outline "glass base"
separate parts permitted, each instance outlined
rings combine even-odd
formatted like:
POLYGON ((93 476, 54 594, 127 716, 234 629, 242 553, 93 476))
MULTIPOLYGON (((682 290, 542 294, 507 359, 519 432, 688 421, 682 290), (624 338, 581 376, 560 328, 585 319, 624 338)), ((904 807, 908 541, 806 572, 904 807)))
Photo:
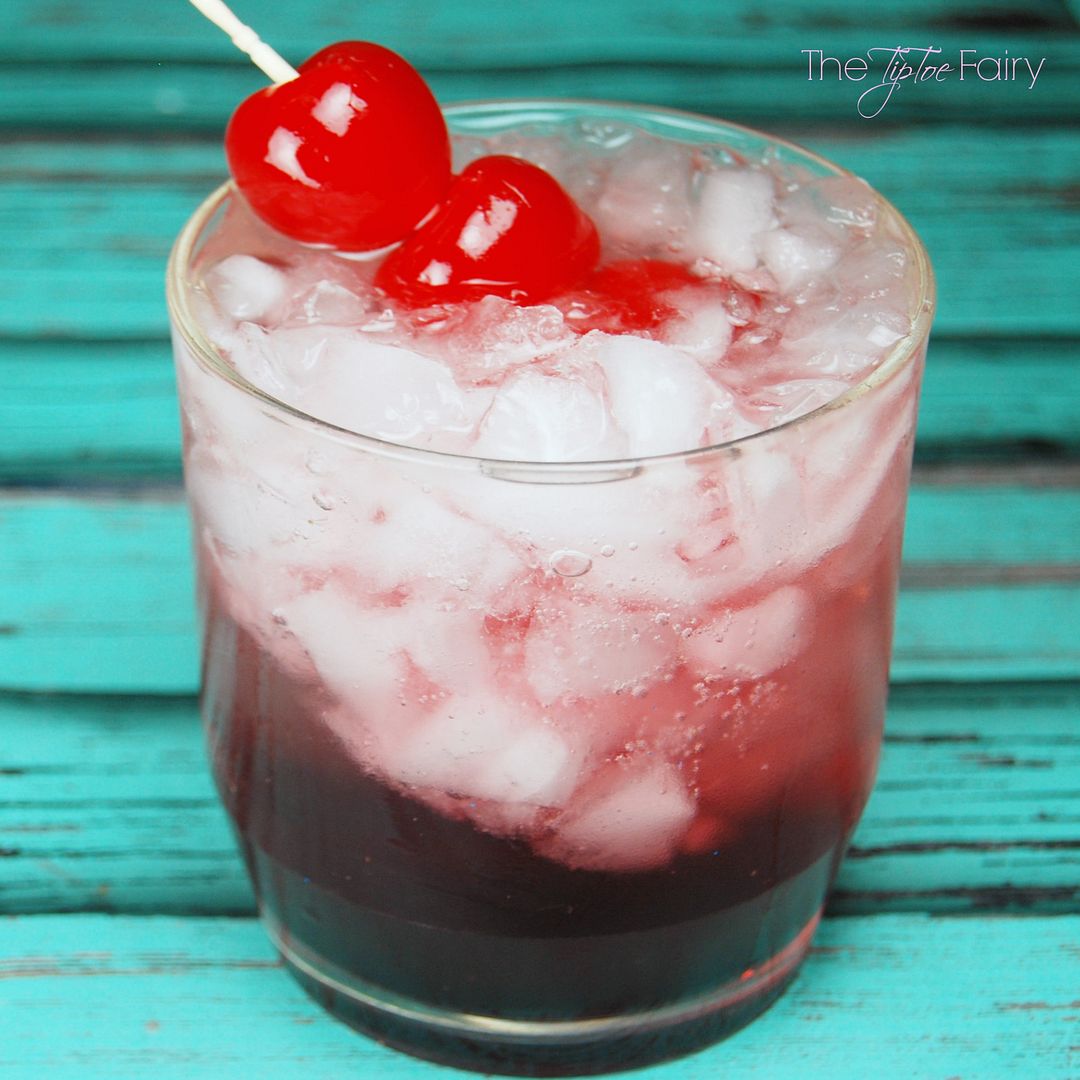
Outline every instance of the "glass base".
POLYGON ((789 985, 808 950, 821 916, 820 909, 785 948, 764 963, 707 995, 661 1008, 636 1013, 577 1021, 524 1021, 439 1010, 392 994, 340 972, 332 963, 296 945, 275 921, 263 915, 271 939, 301 986, 326 1010, 355 1029, 391 1047, 440 1064, 487 1073, 536 1077, 598 1074, 643 1066, 694 1052, 735 1032, 766 1010, 789 985))

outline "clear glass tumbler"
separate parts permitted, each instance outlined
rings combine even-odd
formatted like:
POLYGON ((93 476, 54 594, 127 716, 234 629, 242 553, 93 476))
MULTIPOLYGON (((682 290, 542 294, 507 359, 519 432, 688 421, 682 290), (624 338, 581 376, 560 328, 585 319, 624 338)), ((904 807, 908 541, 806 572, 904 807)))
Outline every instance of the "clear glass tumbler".
MULTIPOLYGON (((755 1016, 780 994, 806 953, 833 876, 871 789, 879 751, 918 390, 932 307, 932 278, 922 244, 888 204, 879 208, 910 256, 914 287, 911 331, 864 382, 800 419, 732 443, 654 458, 572 464, 493 461, 402 447, 319 422, 246 383, 213 348, 192 304, 200 251, 234 192, 226 185, 203 203, 177 241, 168 278, 202 621, 203 708, 215 779, 239 839, 267 930, 297 979, 331 1012, 388 1044, 453 1065, 532 1076, 601 1072, 663 1059, 718 1039, 755 1016)), ((815 176, 847 175, 808 152, 740 127, 659 109, 583 103, 517 102, 448 109, 454 131, 481 134, 547 118, 629 122, 683 142, 723 143, 751 157, 764 151, 815 176)))

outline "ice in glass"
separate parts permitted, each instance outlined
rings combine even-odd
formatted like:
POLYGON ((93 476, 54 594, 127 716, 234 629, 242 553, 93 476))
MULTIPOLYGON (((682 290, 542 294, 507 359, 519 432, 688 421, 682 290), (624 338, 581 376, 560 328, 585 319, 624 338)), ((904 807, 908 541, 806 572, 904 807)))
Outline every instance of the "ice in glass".
MULTIPOLYGON (((267 927, 294 972, 329 1009, 387 1042, 456 1065, 537 1075, 604 1071, 667 1057, 717 1038, 760 1012, 783 988, 807 949, 829 886, 872 784, 879 749, 918 387, 932 298, 923 249, 901 218, 862 181, 792 147, 723 123, 637 107, 535 103, 450 109, 455 173, 486 154, 532 160, 556 178, 598 228, 598 269, 538 302, 495 295, 439 304, 387 295, 383 253, 352 255, 287 239, 258 220, 232 190, 219 191, 195 216, 174 252, 170 286, 203 630, 203 702, 215 779, 240 840, 267 927)), ((481 251, 498 225, 495 201, 459 235, 481 251)))

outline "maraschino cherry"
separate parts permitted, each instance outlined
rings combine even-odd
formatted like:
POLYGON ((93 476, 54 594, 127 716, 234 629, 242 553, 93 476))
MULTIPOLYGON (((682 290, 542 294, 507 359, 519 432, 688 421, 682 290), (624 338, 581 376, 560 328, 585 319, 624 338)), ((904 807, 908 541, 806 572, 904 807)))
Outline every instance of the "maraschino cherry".
POLYGON ((550 174, 523 159, 494 154, 471 162, 454 180, 441 208, 387 257, 376 276, 376 284, 394 299, 415 307, 467 301, 493 294, 522 303, 538 303, 576 284, 590 272, 599 258, 600 244, 594 223, 550 174))
POLYGON ((290 238, 356 252, 371 251, 404 241, 381 266, 376 282, 390 296, 413 307, 475 299, 492 294, 523 302, 537 302, 576 286, 598 262, 600 246, 595 225, 551 175, 524 160, 498 155, 475 160, 453 179, 449 135, 440 107, 421 77, 406 61, 381 45, 349 41, 326 47, 295 70, 219 0, 191 0, 194 5, 221 28, 275 83, 244 100, 232 116, 224 139, 229 166, 241 194, 260 217, 290 238))
POLYGON ((346 41, 326 47, 300 66, 297 78, 262 89, 240 104, 228 125, 225 141, 228 163, 239 190, 256 213, 274 228, 301 242, 328 244, 347 251, 371 251, 401 240, 442 201, 451 180, 449 135, 441 110, 423 79, 405 60, 379 44, 346 41))

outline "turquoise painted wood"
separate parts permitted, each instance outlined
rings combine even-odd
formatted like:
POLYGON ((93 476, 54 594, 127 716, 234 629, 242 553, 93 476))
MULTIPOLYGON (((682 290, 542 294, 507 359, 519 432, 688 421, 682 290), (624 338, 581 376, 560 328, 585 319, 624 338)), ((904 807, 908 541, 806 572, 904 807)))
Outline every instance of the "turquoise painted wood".
MULTIPOLYGON (((186 512, 176 488, 160 494, 142 488, 126 499, 97 494, 90 498, 14 494, 0 499, 0 515, 6 540, 0 560, 0 689, 191 694, 197 685, 193 587, 186 512)), ((893 676, 900 681, 959 678, 996 680, 1080 678, 1080 528, 1080 494, 1074 486, 962 490, 918 487, 912 501, 906 583, 899 603, 893 676)))
MULTIPOLYGON (((440 100, 447 102, 526 96, 637 101, 696 111, 792 134, 828 119, 856 123, 859 86, 827 80, 810 82, 803 48, 824 46, 843 59, 878 43, 897 44, 895 34, 883 39, 867 34, 804 30, 762 40, 752 58, 739 57, 747 40, 735 25, 711 40, 692 32, 695 60, 656 62, 634 59, 594 63, 586 59, 505 67, 485 66, 469 62, 452 71, 419 64, 440 100)), ((219 133, 236 102, 264 85, 257 73, 230 59, 229 63, 193 64, 97 59, 80 71, 78 96, 73 96, 63 83, 69 64, 8 64, 0 88, 0 128, 20 130, 48 126, 64 129, 73 124, 100 132, 142 132, 154 139, 162 134, 219 133)), ((900 123, 949 124, 960 118, 1006 125, 1019 118, 1039 123, 1067 123, 1075 114, 1075 87, 1080 68, 1071 34, 1034 37, 970 33, 930 34, 924 29, 917 44, 935 43, 956 59, 961 49, 975 48, 980 56, 1026 55, 1048 61, 1034 89, 957 81, 904 87, 875 122, 882 128, 900 123)), ((520 48, 531 55, 535 38, 525 34, 515 45, 505 41, 498 48, 510 57, 520 48)), ((416 58, 422 51, 382 38, 416 58)), ((318 46, 291 54, 296 63, 318 46)), ((609 25, 593 39, 607 36, 609 25)))
MULTIPOLYGON (((942 300, 935 326, 936 336, 1019 336, 1022 341, 1080 335, 1080 210, 1076 197, 1080 165, 1080 142, 1069 129, 1033 127, 1010 131, 1005 152, 993 152, 961 127, 890 129, 865 125, 854 131, 806 132, 809 146, 860 173, 900 206, 921 234, 934 261, 942 300)), ((0 333, 16 339, 64 338, 120 340, 162 338, 167 329, 161 282, 168 250, 182 223, 224 175, 217 138, 213 142, 162 154, 154 142, 105 146, 66 142, 62 146, 27 144, 0 175, 0 194, 7 211, 0 216, 0 333)))
MULTIPOLYGON (((178 481, 180 474, 178 406, 168 342, 100 342, 10 341, 0 346, 0 428, 6 435, 0 446, 0 483, 77 484, 81 482, 178 481)), ((1036 445, 1046 452, 1067 457, 1080 451, 1080 365, 1073 342, 1040 339, 1011 341, 934 339, 921 404, 916 456, 918 462, 979 462, 988 458, 1020 464, 1036 445)), ((1058 468, 1053 475, 1064 483, 1076 482, 1072 473, 1058 468)))
MULTIPOLYGON (((504 0, 265 4, 236 0, 235 7, 295 61, 332 39, 358 36, 383 41, 419 62, 444 101, 497 96, 586 96, 647 101, 722 115, 785 133, 850 166, 895 200, 925 237, 939 274, 940 303, 923 400, 888 727, 878 784, 844 866, 814 953, 793 989, 769 1015, 722 1046, 646 1074, 667 1080, 743 1075, 778 1077, 1074 1078, 1080 1075, 1080 408, 1080 134, 1075 125, 1080 68, 1080 10, 1075 0, 920 0, 874 8, 861 1, 596 0, 508 6, 504 0), (1036 87, 970 80, 902 87, 877 121, 856 118, 856 84, 807 80, 806 47, 846 56, 895 42, 1047 59, 1036 87)), ((187 533, 179 493, 178 427, 160 278, 171 239, 195 205, 224 175, 219 133, 234 104, 263 81, 183 0, 8 0, 0 9, 0 915, 0 1018, 0 1077, 109 1077, 448 1077, 452 1074, 380 1049, 328 1020, 284 975, 252 916, 252 897, 204 764, 195 700, 195 646, 187 533)))
MULTIPOLYGON (((296 0, 286 8, 265 9, 253 0, 236 0, 233 7, 242 18, 257 22, 261 34, 280 49, 306 54, 331 41, 359 35, 406 49, 417 62, 461 68, 480 63, 489 66, 575 60, 591 62, 620 59, 662 62, 692 57, 713 62, 729 56, 763 65, 776 61, 775 43, 804 34, 829 34, 829 41, 843 43, 845 36, 910 34, 915 31, 971 41, 1000 36, 1022 41, 1048 41, 1076 33, 1077 20, 1062 0, 1035 0, 1024 5, 1022 21, 1012 0, 914 0, 875 11, 871 20, 861 0, 828 0, 810 5, 801 0, 776 0, 765 9, 747 0, 717 6, 705 0, 682 0, 662 8, 647 0, 602 0, 586 9, 567 0, 550 0, 541 8, 507 8, 497 0, 475 0, 466 10, 434 0, 417 0, 408 7, 376 2, 361 10, 347 4, 329 4, 322 0, 296 0)), ((157 62, 165 50, 171 59, 238 64, 242 62, 227 42, 185 5, 151 6, 136 0, 72 0, 49 6, 30 0, 9 0, 0 19, 0 60, 44 62, 117 58, 157 62)))
MULTIPOLYGON (((521 6, 481 0, 466 7, 434 0, 418 4, 333 5, 311 0, 272 11, 265 5, 239 5, 269 39, 297 62, 329 41, 357 36, 383 42, 413 58, 445 100, 527 93, 629 99, 703 109, 740 119, 813 119, 829 115, 856 121, 852 84, 809 82, 806 49, 821 48, 844 58, 878 46, 934 44, 958 65, 962 48, 984 56, 1025 55, 1048 60, 1033 90, 969 79, 906 86, 889 105, 889 120, 924 123, 954 118, 1068 120, 1075 110, 1077 20, 1060 0, 1017 6, 1005 0, 927 0, 878 8, 870 18, 864 4, 846 0, 811 5, 793 0, 765 7, 743 0, 728 5, 692 0, 660 5, 643 0, 606 0, 586 5, 567 0, 521 6)), ((0 100, 2 123, 23 127, 77 123, 97 129, 219 130, 235 102, 261 85, 260 77, 184 4, 150 5, 133 0, 40 5, 31 0, 11 0, 0 24, 0 61, 10 61, 0 100), (69 94, 54 73, 80 61, 79 96, 69 94)))
MULTIPOLYGON (((328 1018, 291 981, 253 920, 150 917, 38 916, 0 922, 0 977, 6 1005, 0 1015, 0 1071, 11 1080, 83 1080, 87 1076, 167 1080, 205 1076, 221 1080, 294 1080, 299 1075, 329 1080, 378 1075, 401 1080, 433 1080, 463 1075, 389 1052, 328 1018)), ((827 921, 797 982, 765 1016, 724 1043, 681 1061, 633 1073, 642 1080, 712 1080, 719 1076, 761 1075, 780 1080, 860 1080, 872 1076, 1071 1079, 1080 1065, 1076 1041, 1076 973, 1080 952, 1080 916, 944 918, 907 915, 879 915, 827 921)))
MULTIPOLYGON (((978 911, 990 908, 1055 912, 1076 911, 1080 891, 1080 687, 1066 684, 1033 688, 897 687, 891 698, 878 783, 841 873, 830 911, 865 915, 883 911, 978 911)), ((210 782, 193 699, 3 695, 0 706, 0 914, 79 911, 251 914, 252 903, 244 872, 210 782)))

